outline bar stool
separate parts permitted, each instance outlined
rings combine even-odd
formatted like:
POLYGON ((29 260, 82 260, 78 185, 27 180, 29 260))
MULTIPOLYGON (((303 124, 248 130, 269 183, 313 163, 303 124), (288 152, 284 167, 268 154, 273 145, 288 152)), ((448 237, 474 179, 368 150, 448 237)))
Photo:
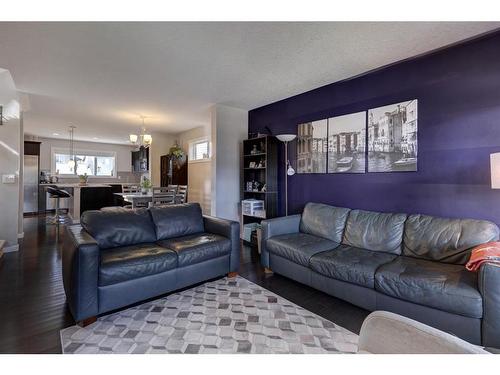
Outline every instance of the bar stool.
POLYGON ((50 197, 56 199, 56 209, 55 214, 54 216, 49 218, 47 222, 49 224, 53 224, 58 225, 61 223, 65 223, 66 219, 67 218, 59 214, 60 206, 60 199, 63 198, 68 198, 72 196, 66 191, 59 189, 58 189, 51 187, 47 187, 47 192, 49 193, 50 197))

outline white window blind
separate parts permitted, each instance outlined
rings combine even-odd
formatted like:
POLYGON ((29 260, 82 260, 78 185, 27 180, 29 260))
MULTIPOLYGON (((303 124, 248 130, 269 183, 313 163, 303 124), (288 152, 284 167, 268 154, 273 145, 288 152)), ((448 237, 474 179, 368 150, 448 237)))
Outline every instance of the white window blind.
POLYGON ((79 150, 75 150, 74 153, 75 166, 74 167, 68 162, 71 158, 69 150, 61 149, 52 149, 52 173, 56 173, 62 176, 74 176, 87 174, 89 176, 113 177, 116 176, 116 153, 112 152, 91 151, 79 150))
POLYGON ((208 140, 204 139, 205 140, 200 140, 191 142, 190 147, 191 160, 202 160, 209 159, 210 157, 210 145, 208 140))

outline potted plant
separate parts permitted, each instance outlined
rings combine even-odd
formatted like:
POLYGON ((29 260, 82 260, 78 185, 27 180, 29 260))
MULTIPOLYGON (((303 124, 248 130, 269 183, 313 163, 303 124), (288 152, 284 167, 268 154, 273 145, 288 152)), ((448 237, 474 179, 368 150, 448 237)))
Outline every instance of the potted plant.
POLYGON ((144 177, 141 183, 141 190, 142 194, 146 195, 151 188, 152 188, 152 184, 150 179, 146 177, 144 177))
POLYGON ((174 158, 179 159, 183 157, 184 156, 184 152, 180 146, 176 143, 171 147, 168 154, 174 158))
POLYGON ((82 175, 78 175, 79 181, 79 185, 83 186, 87 185, 88 181, 88 177, 87 173, 86 173, 82 175))
POLYGON ((183 160, 185 154, 181 147, 176 143, 171 147, 169 151, 170 160, 169 161, 169 169, 173 171, 173 168, 180 169, 182 165, 182 158, 183 160))

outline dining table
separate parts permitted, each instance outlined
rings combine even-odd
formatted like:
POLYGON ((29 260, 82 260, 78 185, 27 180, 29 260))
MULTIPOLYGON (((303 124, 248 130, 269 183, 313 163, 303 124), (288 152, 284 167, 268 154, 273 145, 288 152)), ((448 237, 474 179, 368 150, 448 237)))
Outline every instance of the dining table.
POLYGON ((132 208, 136 208, 142 203, 147 207, 149 204, 149 202, 152 202, 153 194, 150 192, 144 194, 139 192, 140 193, 113 193, 117 196, 121 196, 124 201, 132 204, 132 208))
MULTIPOLYGON (((153 193, 150 191, 146 193, 136 192, 138 193, 113 193, 117 196, 120 196, 124 201, 132 204, 132 208, 143 207, 148 207, 149 203, 153 201, 153 193)), ((166 197, 170 197, 173 202, 175 198, 175 194, 161 194, 161 197, 165 198, 166 197)))

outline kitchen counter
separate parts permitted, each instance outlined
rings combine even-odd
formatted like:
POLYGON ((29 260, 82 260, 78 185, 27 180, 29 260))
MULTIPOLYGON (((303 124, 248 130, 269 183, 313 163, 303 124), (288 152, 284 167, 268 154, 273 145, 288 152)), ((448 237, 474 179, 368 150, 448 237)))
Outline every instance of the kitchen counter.
MULTIPOLYGON (((85 185, 81 185, 77 182, 60 182, 56 183, 46 183, 40 184, 40 194, 47 196, 46 191, 46 187, 53 187, 67 191, 72 196, 69 198, 62 198, 59 207, 68 209, 68 215, 74 224, 79 224, 81 213, 87 210, 97 210, 107 206, 121 205, 115 197, 114 193, 121 192, 123 186, 139 186, 140 182, 111 182, 101 183, 93 182, 85 185)), ((49 206, 44 198, 42 210, 53 209, 54 207, 49 208, 49 206)))
POLYGON ((77 183, 54 183, 56 184, 51 184, 51 185, 61 189, 66 188, 72 188, 77 189, 86 188, 105 187, 109 187, 112 185, 110 184, 105 184, 89 183, 85 185, 81 185, 77 183))
POLYGON ((81 185, 78 183, 57 183, 53 184, 47 184, 47 185, 68 191, 72 197, 64 198, 68 200, 68 215, 74 224, 79 224, 81 213, 86 210, 93 210, 112 205, 110 200, 113 196, 111 184, 89 183, 85 185, 81 185))

